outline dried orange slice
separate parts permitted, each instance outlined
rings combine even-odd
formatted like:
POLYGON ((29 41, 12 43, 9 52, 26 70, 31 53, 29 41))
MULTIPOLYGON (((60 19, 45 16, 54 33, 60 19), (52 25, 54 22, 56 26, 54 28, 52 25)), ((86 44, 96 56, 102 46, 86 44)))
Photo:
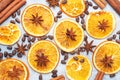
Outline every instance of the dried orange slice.
POLYGON ((93 59, 94 66, 100 71, 107 74, 112 74, 118 72, 120 69, 120 45, 118 43, 111 41, 106 41, 104 42, 103 42, 99 45, 98 46, 94 52, 93 59))
POLYGON ((6 59, 0 62, 0 79, 3 80, 30 80, 28 79, 29 77, 29 72, 27 66, 22 62, 16 59, 6 59))
POLYGON ((95 38, 100 39, 104 38, 111 34, 112 32, 115 28, 115 19, 112 13, 105 11, 99 11, 97 12, 91 12, 88 17, 86 23, 87 21, 86 25, 86 29, 89 35, 95 38))
POLYGON ((59 47, 63 50, 67 52, 70 52, 74 50, 79 47, 83 40, 84 36, 83 30, 80 25, 76 22, 70 19, 63 19, 63 20, 59 22, 56 26, 54 30, 54 37, 55 41, 59 47))
POLYGON ((56 46, 51 42, 46 40, 41 40, 43 41, 39 41, 34 44, 30 49, 28 55, 28 61, 29 65, 33 68, 32 69, 40 73, 48 73, 52 71, 57 65, 59 60, 59 52, 56 46))
POLYGON ((19 39, 21 35, 21 32, 17 25, 11 23, 6 26, 1 26, 0 29, 0 44, 7 45, 11 45, 17 42, 19 39))
POLYGON ((60 9, 66 14, 71 17, 76 17, 83 13, 85 9, 85 4, 84 0, 67 0, 67 2, 63 4, 63 0, 60 0, 60 9))
POLYGON ((22 15, 22 22, 24 30, 29 34, 33 36, 42 36, 48 33, 50 29, 51 28, 54 21, 54 17, 52 11, 47 6, 40 4, 33 4, 29 6, 28 6, 24 11, 22 15))
POLYGON ((68 61, 66 65, 66 73, 69 79, 72 80, 88 80, 91 75, 92 69, 91 63, 90 62, 87 57, 80 55, 76 55, 78 56, 75 56, 68 60, 68 61))

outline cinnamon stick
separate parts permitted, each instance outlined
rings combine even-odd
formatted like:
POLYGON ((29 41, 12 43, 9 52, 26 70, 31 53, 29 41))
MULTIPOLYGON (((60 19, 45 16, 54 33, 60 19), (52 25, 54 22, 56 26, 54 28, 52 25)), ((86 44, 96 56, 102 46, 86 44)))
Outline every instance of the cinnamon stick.
POLYGON ((1 12, 0 13, 0 18, 2 18, 7 12, 8 14, 8 11, 14 7, 15 7, 15 5, 19 3, 21 0, 15 0, 10 4, 1 12))
POLYGON ((94 80, 103 80, 104 73, 99 71, 96 76, 94 80))
POLYGON ((102 9, 104 9, 106 6, 105 0, 92 0, 102 9))
POLYGON ((7 11, 9 12, 5 14, 4 17, 3 16, 0 20, 0 24, 4 21, 17 10, 21 7, 26 3, 26 0, 21 0, 16 6, 15 4, 13 8, 10 9, 12 10, 7 11))
POLYGON ((118 0, 106 0, 116 12, 120 15, 120 1, 118 0))
POLYGON ((65 80, 65 77, 62 75, 59 76, 51 79, 49 80, 65 80))
POLYGON ((1 1, 0 2, 0 12, 6 8, 10 3, 14 1, 15 0, 3 0, 1 1))

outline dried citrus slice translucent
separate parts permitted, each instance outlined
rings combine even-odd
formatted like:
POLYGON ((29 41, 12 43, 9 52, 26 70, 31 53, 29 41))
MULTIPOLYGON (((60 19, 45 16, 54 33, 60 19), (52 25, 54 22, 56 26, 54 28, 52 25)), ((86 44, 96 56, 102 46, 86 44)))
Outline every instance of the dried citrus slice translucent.
POLYGON ((70 19, 64 19, 57 23, 56 27, 55 25, 54 33, 54 37, 55 41, 59 47, 63 50, 67 52, 70 52, 74 50, 79 47, 83 40, 84 36, 83 30, 80 25, 76 22, 70 19))
POLYGON ((29 34, 33 36, 42 36, 48 33, 50 29, 51 28, 54 21, 54 17, 52 11, 47 6, 40 4, 33 4, 31 5, 24 9, 26 10, 23 11, 22 18, 22 22, 24 30, 29 34))
POLYGON ((57 65, 59 60, 59 52, 56 46, 51 42, 46 40, 41 40, 43 41, 39 41, 34 44, 33 45, 30 49, 28 55, 28 61, 29 65, 33 68, 32 69, 40 73, 48 73, 52 71, 57 65))
POLYGON ((112 33, 115 28, 115 19, 112 13, 111 12, 103 11, 99 11, 95 12, 91 12, 88 17, 86 23, 86 29, 89 35, 95 38, 100 39, 104 38, 108 36, 112 33))
POLYGON ((19 39, 21 35, 21 32, 17 25, 11 23, 6 26, 1 26, 0 29, 0 44, 7 45, 11 45, 17 42, 19 39))
POLYGON ((120 69, 120 53, 119 55, 120 51, 120 45, 118 43, 111 41, 104 41, 106 42, 102 42, 101 45, 100 43, 94 52, 93 59, 94 66, 100 71, 107 74, 112 74, 118 72, 120 69))
POLYGON ((29 72, 27 66, 22 62, 16 59, 6 59, 0 62, 0 79, 3 80, 29 80, 29 72))
POLYGON ((60 9, 66 14, 71 17, 76 17, 83 13, 85 9, 85 4, 84 0, 67 0, 67 3, 63 4, 62 3, 63 0, 60 0, 60 9))
POLYGON ((69 59, 66 65, 66 71, 67 77, 71 80, 88 80, 91 75, 92 69, 91 63, 90 62, 88 58, 84 56, 80 55, 76 55, 78 56, 75 56, 69 59))

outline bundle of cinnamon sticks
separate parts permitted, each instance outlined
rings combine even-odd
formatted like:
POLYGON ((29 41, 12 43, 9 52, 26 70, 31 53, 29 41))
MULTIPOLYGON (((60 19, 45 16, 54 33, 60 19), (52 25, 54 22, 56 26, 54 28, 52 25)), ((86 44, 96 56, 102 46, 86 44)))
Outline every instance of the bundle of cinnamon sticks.
POLYGON ((21 7, 26 3, 26 0, 0 0, 0 25, 2 23, 10 16, 21 7))

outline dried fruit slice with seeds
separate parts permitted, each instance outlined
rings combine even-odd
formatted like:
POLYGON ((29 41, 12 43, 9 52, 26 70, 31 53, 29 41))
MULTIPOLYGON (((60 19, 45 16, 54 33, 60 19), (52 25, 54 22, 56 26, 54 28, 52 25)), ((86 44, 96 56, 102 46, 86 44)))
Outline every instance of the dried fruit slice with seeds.
POLYGON ((26 10, 23 11, 22 18, 22 22, 24 30, 29 34, 33 36, 42 36, 48 33, 50 29, 51 28, 54 21, 54 17, 52 11, 47 6, 40 4, 33 4, 31 5, 24 9, 26 10))
POLYGON ((11 45, 17 42, 19 39, 21 35, 21 32, 17 25, 11 23, 6 26, 1 26, 0 29, 0 44, 7 45, 11 45))
POLYGON ((76 22, 70 19, 64 19, 60 21, 56 26, 54 30, 54 37, 55 41, 59 47, 63 50, 67 52, 71 52, 77 48, 79 47, 83 40, 84 36, 83 30, 80 25, 76 22))
POLYGON ((29 72, 27 66, 22 62, 16 59, 6 59, 0 62, 0 79, 3 80, 29 80, 29 72))
POLYGON ((41 40, 43 41, 39 41, 37 42, 32 46, 31 47, 28 54, 28 61, 29 65, 33 68, 32 69, 40 73, 48 73, 52 71, 57 65, 59 60, 59 52, 56 46, 51 42, 46 40, 41 40))
POLYGON ((96 12, 91 12, 88 17, 86 23, 86 29, 89 35, 93 37, 94 38, 101 39, 106 37, 110 35, 115 28, 115 19, 113 14, 109 12, 105 11, 100 11, 96 12))
POLYGON ((99 44, 94 52, 93 59, 92 57, 94 65, 99 71, 100 71, 107 74, 112 74, 118 72, 120 69, 120 45, 118 43, 111 41, 107 41, 103 42, 99 44))
POLYGON ((65 0, 67 2, 63 2, 64 0, 60 0, 60 9, 66 14, 71 17, 76 17, 83 13, 85 9, 85 4, 84 0, 65 0), (63 3, 64 3, 64 4, 63 5, 63 3))
POLYGON ((91 63, 90 62, 88 58, 84 56, 80 55, 76 55, 78 56, 75 56, 68 60, 67 64, 66 65, 66 71, 67 77, 71 80, 88 80, 91 75, 92 69, 91 63))

